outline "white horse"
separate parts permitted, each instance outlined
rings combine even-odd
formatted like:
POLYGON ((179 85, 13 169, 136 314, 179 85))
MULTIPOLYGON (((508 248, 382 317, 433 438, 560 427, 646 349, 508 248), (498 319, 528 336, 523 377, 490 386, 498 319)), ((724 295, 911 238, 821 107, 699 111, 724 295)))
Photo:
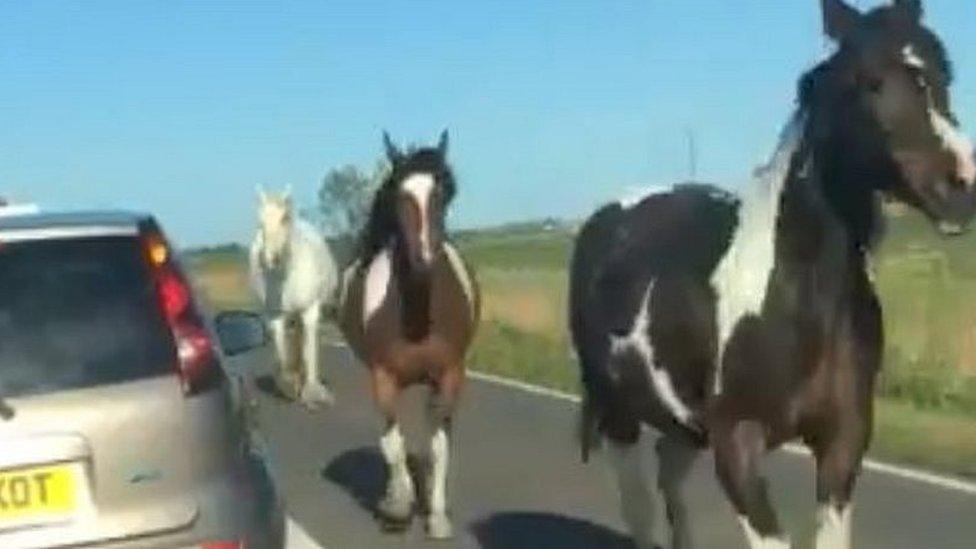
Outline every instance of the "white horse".
POLYGON ((288 321, 296 317, 301 319, 303 340, 301 346, 304 365, 304 379, 298 394, 302 402, 310 408, 332 403, 334 398, 330 390, 319 380, 319 323, 322 309, 334 296, 337 283, 337 268, 331 252, 323 236, 311 225, 297 216, 293 210, 289 189, 279 194, 270 194, 258 187, 259 204, 258 213, 258 229, 250 249, 250 270, 252 283, 263 305, 272 335, 282 377, 288 379, 288 370, 292 363, 287 332, 288 321))

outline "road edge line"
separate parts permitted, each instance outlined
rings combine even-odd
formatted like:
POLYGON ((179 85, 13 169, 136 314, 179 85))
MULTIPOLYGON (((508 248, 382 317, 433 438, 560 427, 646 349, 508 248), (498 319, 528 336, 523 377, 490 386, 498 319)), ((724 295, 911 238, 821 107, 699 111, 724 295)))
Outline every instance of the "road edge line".
MULTIPOLYGON (((960 479, 887 463, 867 458, 862 461, 862 467, 871 471, 926 484, 970 495, 976 496, 976 484, 960 479)), ((543 387, 505 377, 474 370, 468 370, 468 376, 477 380, 522 391, 528 393, 577 404, 581 403, 581 398, 577 395, 543 387)), ((809 450, 804 446, 797 444, 786 444, 780 448, 791 454, 811 457, 809 450)))

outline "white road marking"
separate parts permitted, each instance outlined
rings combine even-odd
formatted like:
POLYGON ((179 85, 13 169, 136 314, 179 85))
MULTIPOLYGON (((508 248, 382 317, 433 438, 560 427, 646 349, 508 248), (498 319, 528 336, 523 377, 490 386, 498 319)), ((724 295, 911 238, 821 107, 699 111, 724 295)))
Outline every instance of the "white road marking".
POLYGON ((322 545, 317 542, 296 522, 292 518, 288 517, 286 522, 285 541, 285 549, 325 549, 322 545))
MULTIPOLYGON (((865 459, 862 464, 863 468, 874 472, 891 476, 969 495, 976 496, 976 483, 900 466, 893 465, 870 459, 865 459)), ((477 371, 468 371, 468 377, 484 382, 509 388, 536 395, 577 404, 581 404, 581 398, 577 395, 546 388, 507 378, 477 371)), ((796 444, 786 444, 780 448, 790 454, 810 456, 810 452, 806 447, 796 444)))

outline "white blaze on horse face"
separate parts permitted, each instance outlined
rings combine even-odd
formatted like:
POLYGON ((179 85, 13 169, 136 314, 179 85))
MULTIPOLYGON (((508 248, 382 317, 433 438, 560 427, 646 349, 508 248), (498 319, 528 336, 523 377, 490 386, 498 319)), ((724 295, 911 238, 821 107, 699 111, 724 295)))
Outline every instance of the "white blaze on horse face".
POLYGON ((391 258, 389 249, 384 249, 374 258, 368 267, 364 286, 363 309, 364 329, 374 314, 378 311, 385 301, 390 283, 391 275, 391 258))
POLYGON ((420 219, 419 238, 421 246, 421 254, 424 261, 429 263, 432 259, 433 252, 431 247, 429 209, 430 197, 435 184, 435 179, 431 174, 419 173, 410 176, 403 181, 402 186, 415 202, 418 209, 420 219))
POLYGON ((461 285, 466 298, 468 302, 472 317, 476 314, 475 307, 475 295, 474 286, 470 274, 467 269, 459 254, 452 244, 445 242, 444 248, 445 254, 461 285))
POLYGON ((781 197, 793 158, 801 140, 804 117, 798 116, 785 130, 781 143, 769 164, 757 173, 753 186, 746 193, 739 211, 738 223, 728 250, 712 276, 712 284, 717 295, 716 309, 718 332, 718 352, 713 390, 715 394, 722 394, 722 365, 724 348, 739 322, 744 316, 760 314, 775 261, 775 235, 781 197))
POLYGON ((775 537, 766 537, 761 535, 754 529, 746 516, 740 515, 738 519, 751 549, 790 549, 790 544, 789 540, 775 537))
POLYGON ((976 185, 976 158, 974 158, 974 146, 970 138, 959 130, 956 126, 934 108, 929 108, 930 120, 933 130, 940 139, 945 149, 952 153, 956 160, 957 176, 968 186, 976 185))
POLYGON ((611 336, 611 355, 620 356, 629 351, 633 351, 639 355, 647 371, 655 393, 664 405, 680 423, 691 426, 693 415, 677 394, 674 388, 673 383, 667 370, 656 366, 653 347, 649 339, 650 325, 650 316, 649 309, 651 296, 654 286, 653 279, 646 290, 630 333, 624 337, 611 336))
MULTIPOLYGON (((976 158, 974 158, 974 146, 972 140, 945 116, 932 106, 930 97, 928 110, 931 127, 942 143, 944 149, 950 152, 956 160, 956 174, 959 179, 968 186, 976 185, 976 158)), ((912 44, 906 44, 902 50, 902 57, 905 65, 917 70, 922 70, 926 69, 926 63, 917 53, 912 44)))
POLYGON ((827 504, 818 507, 817 518, 816 549, 849 549, 851 546, 852 506, 848 503, 838 510, 835 505, 827 504))

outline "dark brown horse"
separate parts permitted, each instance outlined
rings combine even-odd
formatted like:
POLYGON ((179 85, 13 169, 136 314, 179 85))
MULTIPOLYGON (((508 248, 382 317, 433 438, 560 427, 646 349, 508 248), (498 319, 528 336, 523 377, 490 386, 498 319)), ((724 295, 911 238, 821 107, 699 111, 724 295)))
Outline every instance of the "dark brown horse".
POLYGON ((378 506, 378 515, 390 525, 402 526, 407 524, 415 509, 415 488, 407 466, 407 454, 395 411, 399 395, 407 386, 426 383, 431 388, 427 414, 430 430, 429 512, 426 524, 429 537, 440 539, 452 537, 452 525, 447 515, 446 492, 450 423, 465 376, 464 358, 475 333, 480 311, 480 299, 474 276, 452 244, 447 239, 444 226, 447 209, 455 193, 455 180, 446 159, 447 136, 444 132, 436 148, 422 148, 403 154, 383 135, 392 170, 376 194, 358 259, 346 272, 340 302, 341 329, 357 356, 370 370, 375 401, 387 424, 379 444, 388 467, 387 493, 378 506))
POLYGON ((717 474, 752 548, 787 548, 789 544, 768 498, 760 467, 763 454, 791 439, 801 438, 816 458, 816 493, 819 506, 816 545, 818 549, 850 548, 853 493, 862 458, 870 443, 874 381, 881 364, 883 341, 881 308, 867 266, 881 230, 880 197, 887 195, 919 208, 944 234, 959 234, 970 222, 976 208, 976 165, 971 142, 960 132, 949 103, 950 66, 940 39, 922 25, 920 0, 901 0, 863 14, 839 0, 821 0, 827 34, 840 46, 833 55, 800 79, 798 108, 771 163, 757 174, 756 183, 739 197, 708 186, 686 185, 648 197, 633 207, 609 205, 587 220, 576 242, 571 277, 571 328, 581 363, 585 393, 584 450, 596 433, 608 439, 618 471, 624 515, 640 547, 653 546, 651 505, 655 499, 642 474, 637 444, 644 423, 663 433, 658 443, 660 488, 666 500, 674 547, 690 547, 693 533, 680 487, 699 448, 714 447, 717 474))

